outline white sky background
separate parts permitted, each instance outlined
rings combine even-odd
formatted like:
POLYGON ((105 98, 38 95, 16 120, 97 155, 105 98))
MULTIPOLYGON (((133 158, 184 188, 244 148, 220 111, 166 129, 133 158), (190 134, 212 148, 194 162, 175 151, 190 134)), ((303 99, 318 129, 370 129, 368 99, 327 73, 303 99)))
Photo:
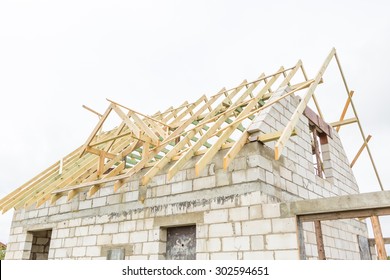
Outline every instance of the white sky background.
MULTIPOLYGON (((3 1, 0 4, 0 121, 1 128, 0 147, 0 197, 4 196, 82 144, 89 135, 97 121, 97 117, 80 106, 84 104, 102 113, 108 105, 106 96, 138 111, 149 114, 187 101, 194 101, 203 94, 212 95, 223 87, 234 87, 244 79, 253 80, 262 72, 272 73, 282 65, 289 67, 302 59, 310 78, 314 76, 332 47, 336 47, 350 88, 355 90, 354 100, 366 134, 373 134, 370 146, 385 188, 390 189, 390 173, 387 168, 390 155, 388 144, 390 140, 388 75, 390 62, 390 1, 161 1, 3 1)), ((336 121, 345 103, 346 95, 332 61, 329 71, 335 73, 335 91, 319 92, 326 121, 336 121), (327 115, 336 116, 328 119, 327 115)), ((364 153, 354 168, 362 192, 379 191, 379 185, 364 153)), ((362 143, 356 124, 341 130, 341 139, 353 140, 346 146, 350 161, 362 143)), ((12 212, 0 216, 0 241, 7 243, 12 212)), ((390 238, 390 222, 384 222, 382 227, 390 238)))

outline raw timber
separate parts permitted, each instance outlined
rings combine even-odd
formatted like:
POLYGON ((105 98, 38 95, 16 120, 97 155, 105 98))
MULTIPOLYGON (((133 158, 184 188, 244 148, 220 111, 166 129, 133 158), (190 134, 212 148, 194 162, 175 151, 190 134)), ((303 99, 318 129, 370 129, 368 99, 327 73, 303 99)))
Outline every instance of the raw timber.
MULTIPOLYGON (((89 258, 101 258, 110 250, 115 250, 111 243, 126 244, 117 254, 123 257, 190 258, 301 258, 317 257, 324 260, 329 252, 323 236, 321 219, 334 220, 328 217, 333 213, 337 219, 369 218, 373 221, 378 258, 386 258, 378 217, 387 214, 390 206, 368 145, 371 135, 365 136, 352 98, 354 92, 349 89, 335 49, 332 49, 316 75, 310 80, 300 59, 293 67, 281 67, 271 75, 263 73, 254 81, 245 80, 230 89, 223 88, 212 96, 202 95, 199 99, 150 115, 146 115, 118 102, 108 99, 108 107, 102 114, 86 106, 82 106, 98 116, 99 120, 84 144, 0 200, 0 208, 3 213, 13 208, 21 215, 31 211, 54 214, 43 222, 48 224, 42 228, 36 225, 23 227, 24 218, 16 219, 14 227, 25 234, 45 239, 49 244, 54 235, 63 246, 69 238, 76 238, 83 222, 66 232, 71 236, 61 236, 55 224, 62 219, 70 221, 95 215, 95 221, 83 236, 90 234, 95 235, 94 252, 89 254, 82 238, 83 250, 74 245, 64 251, 59 248, 50 254, 48 246, 38 249, 49 251, 41 258, 89 258), (153 254, 144 249, 135 254, 138 247, 127 245, 150 240, 134 228, 131 232, 109 231, 107 224, 97 225, 96 217, 114 216, 129 211, 134 211, 131 219, 123 218, 123 223, 142 218, 142 224, 152 223, 151 230, 157 230, 164 245, 171 244, 170 236, 185 236, 192 240, 199 229, 207 226, 208 230, 204 237, 211 237, 224 246, 214 249, 203 249, 191 241, 186 256, 175 256, 169 247, 164 254, 158 250, 153 254), (347 94, 341 117, 328 124, 325 120, 315 93, 317 88, 326 82, 324 76, 331 61, 336 63, 347 94), (367 153, 382 192, 375 194, 384 198, 375 204, 371 196, 359 194, 351 169, 364 149, 367 153), (363 144, 350 165, 343 153, 338 134, 343 126, 357 124, 363 144), (324 209, 322 213, 306 211, 305 205, 313 206, 313 198, 324 200, 323 205, 330 196, 339 196, 341 200, 369 201, 369 208, 358 203, 346 209, 324 209), (345 190, 331 191, 333 183, 338 184, 338 174, 331 162, 333 145, 340 150, 343 173, 349 180, 345 190), (206 209, 202 211, 181 212, 167 211, 160 218, 157 212, 182 203, 206 209), (106 198, 100 201, 102 193, 116 194, 127 195, 131 189, 130 203, 122 196, 115 197, 116 208, 107 208, 107 213, 100 208, 110 204, 106 198), (120 123, 108 132, 102 129, 111 115, 119 117, 120 123), (212 207, 214 201, 227 201, 231 195, 235 208, 212 207), (246 195, 258 195, 267 194, 265 201, 243 203, 246 195), (292 155, 294 137, 303 142, 302 155, 292 155), (302 232, 315 234, 316 250, 309 246, 302 232), (96 234, 112 233, 111 239, 100 247, 96 234), (238 247, 246 248, 241 255, 233 250, 227 241, 240 243, 238 247), (291 241, 284 251, 275 244, 286 238, 291 241), (257 234, 251 225, 270 227, 267 231, 257 234), (293 224, 289 229, 277 230, 283 220, 293 224), (150 219, 134 214, 149 208, 150 219), (267 155, 267 162, 257 162, 258 153, 267 155), (290 160, 290 156, 301 159, 303 167, 290 160), (284 121, 276 122, 269 116, 276 115, 284 121), (346 118, 348 108, 352 109, 353 117, 346 118), (316 108, 310 109, 307 104, 312 100, 316 108), (310 229, 303 223, 312 223, 316 226, 310 229), (86 207, 70 206, 83 203, 86 207), (345 215, 351 210, 356 216, 345 215), (227 232, 221 238, 218 232, 227 232), (240 218, 234 213, 242 211, 240 218), (184 228, 168 229, 180 225, 184 228), (95 212, 86 212, 88 207, 95 212), (272 150, 272 158, 267 154, 272 150), (268 217, 269 211, 275 213, 268 217), (62 212, 70 215, 61 216, 62 212)), ((8 259, 31 258, 32 252, 17 255, 16 249, 11 251, 8 259)), ((354 234, 366 235, 365 223, 358 223, 354 234)), ((366 249, 359 256, 372 257, 366 249)), ((344 258, 357 258, 352 253, 344 258)))

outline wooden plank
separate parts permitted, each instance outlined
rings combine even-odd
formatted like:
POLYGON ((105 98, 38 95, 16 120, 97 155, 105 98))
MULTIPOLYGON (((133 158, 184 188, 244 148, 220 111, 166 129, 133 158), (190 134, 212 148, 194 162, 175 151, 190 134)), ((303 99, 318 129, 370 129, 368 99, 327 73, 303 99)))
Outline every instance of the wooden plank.
MULTIPOLYGON (((227 153, 224 157, 223 162, 223 167, 226 171, 228 166, 241 149, 247 141, 249 134, 246 130, 235 143, 232 147, 227 153)), ((258 113, 258 112, 271 106, 280 100, 293 93, 294 93, 294 91, 290 91, 290 92, 271 102, 266 103, 264 106, 258 109, 251 113, 252 114, 258 113)), ((234 121, 235 122, 242 121, 243 119, 244 118, 239 118, 234 121)))
MULTIPOLYGON (((195 165, 195 173, 198 177, 200 173, 212 158, 220 149, 223 143, 227 142, 226 141, 234 131, 241 123, 236 123, 233 125, 230 124, 229 128, 222 133, 217 140, 212 146, 198 161, 195 165)), ((241 111, 237 117, 239 117, 247 114, 251 111, 253 107, 257 106, 258 102, 268 90, 278 77, 279 76, 275 76, 262 88, 255 98, 253 98, 251 102, 249 102, 245 108, 241 111)), ((261 82, 257 82, 252 84, 240 97, 232 106, 232 107, 244 101, 244 99, 248 97, 259 84, 261 82)), ((263 72, 258 79, 260 79, 266 76, 263 72)), ((219 126, 218 122, 213 126, 219 126)))
POLYGON ((148 156, 150 153, 150 144, 148 143, 143 143, 142 154, 142 158, 144 158, 148 157, 148 156))
POLYGON ((354 117, 352 118, 351 118, 340 121, 330 123, 330 127, 331 125, 333 128, 337 127, 335 128, 342 126, 358 122, 358 119, 354 117))
POLYGON ((322 77, 335 53, 334 47, 323 64, 321 68, 316 76, 315 81, 311 84, 306 93, 297 107, 292 116, 289 122, 283 131, 281 136, 275 145, 275 158, 277 161, 280 157, 283 149, 290 137, 292 132, 299 120, 299 119, 307 105, 313 94, 322 77))
POLYGON ((316 160, 316 175, 320 177, 320 178, 324 178, 323 173, 324 172, 323 168, 323 164, 322 159, 320 153, 320 149, 318 141, 318 133, 316 128, 314 126, 312 129, 313 136, 312 141, 312 146, 316 160))
MULTIPOLYGON (((309 79, 309 80, 295 84, 290 86, 290 89, 294 91, 294 92, 302 90, 308 88, 314 81, 314 79, 309 79)), ((264 95, 263 99, 264 101, 270 98, 275 92, 273 90, 272 92, 268 92, 268 93, 264 95)), ((323 83, 322 82, 322 80, 321 80, 319 84, 323 83)), ((302 64, 301 65, 302 67, 302 64)))
MULTIPOLYGON (((227 128, 213 145, 202 158, 201 157, 195 166, 195 172, 198 177, 200 173, 215 154, 218 152, 222 145, 238 127, 242 123, 236 122, 238 123, 231 123, 229 128, 227 128)), ((271 87, 279 77, 280 75, 279 73, 271 78, 260 91, 247 105, 238 115, 237 118, 239 118, 248 114, 257 106, 259 100, 263 98, 267 91, 269 91, 271 87)), ((300 65, 302 61, 299 61, 294 69, 285 79, 281 85, 283 87, 289 82, 296 72, 300 65)), ((247 90, 247 93, 252 93, 254 89, 258 84, 252 84, 252 87, 247 90)), ((260 79, 266 75, 262 74, 259 78, 260 79)), ((279 71, 284 70, 282 66, 279 71)), ((242 102, 243 98, 238 101, 238 102, 242 102)), ((242 95, 245 99, 247 96, 242 95)))
POLYGON ((331 138, 332 138, 332 130, 330 125, 328 124, 318 115, 311 109, 308 107, 306 107, 303 113, 309 120, 311 124, 312 124, 322 133, 324 133, 331 138))
POLYGON ((184 146, 188 144, 191 138, 195 135, 195 131, 191 131, 191 132, 174 146, 172 150, 171 150, 153 166, 142 178, 141 183, 143 186, 147 185, 150 180, 168 163, 172 160, 172 159, 184 146))
MULTIPOLYGON (((130 128, 126 125, 126 122, 122 120, 122 122, 117 128, 112 130, 109 136, 106 137, 108 138, 112 138, 116 136, 122 135, 127 132, 130 132, 129 136, 132 137, 132 136, 130 128)), ((105 145, 104 150, 108 152, 109 151, 110 151, 117 142, 117 140, 121 142, 126 141, 126 139, 122 138, 118 138, 116 139, 112 139, 112 141, 109 141, 109 143, 105 145)), ((104 140, 106 139, 99 139, 99 141, 104 140)))
POLYGON ((365 148, 367 147, 368 143, 372 137, 373 136, 369 135, 368 136, 366 140, 362 145, 352 161, 350 165, 351 169, 353 167, 360 155, 364 149, 365 148))
MULTIPOLYGON (((140 170, 156 155, 162 150, 165 149, 165 145, 169 143, 174 139, 183 133, 184 129, 194 120, 190 119, 189 119, 179 127, 175 129, 163 143, 160 143, 160 146, 155 147, 150 153, 148 157, 142 159, 125 174, 120 175, 115 178, 107 178, 90 182, 87 182, 80 185, 80 187, 91 186, 95 184, 103 184, 115 181, 115 189, 118 189, 129 180, 130 177, 140 170)), ((207 106, 203 106, 200 110, 192 116, 193 119, 197 118, 207 106)), ((211 98, 209 102, 212 103, 218 99, 216 98, 211 98)), ((221 91, 225 91, 224 87, 221 91)), ((124 154, 121 155, 124 156, 124 154)))
MULTIPOLYGON (((35 195, 27 202, 26 202, 25 206, 29 205, 35 201, 38 201, 37 205, 39 206, 49 199, 50 199, 51 194, 54 190, 58 190, 70 185, 75 184, 81 185, 77 181, 80 176, 84 176, 83 174, 89 173, 91 175, 87 178, 90 180, 95 180, 97 177, 97 166, 96 162, 95 157, 89 160, 84 163, 76 165, 69 171, 67 176, 63 178, 63 179, 58 185, 48 184, 45 188, 35 195)), ((103 173, 114 164, 122 160, 120 152, 115 159, 111 159, 106 163, 104 169, 103 173)), ((117 152, 121 150, 128 145, 125 141, 122 146, 118 146, 113 152, 117 152)))
POLYGON ((68 192, 67 198, 67 202, 68 202, 74 198, 79 192, 78 190, 72 190, 68 192))
MULTIPOLYGON (((266 133, 268 134, 263 134, 257 137, 257 140, 263 143, 265 143, 277 140, 278 139, 279 139, 282 133, 282 131, 275 131, 277 132, 266 133)), ((292 133, 292 136, 294 136, 296 135, 296 131, 295 129, 292 133)))
POLYGON ((113 109, 111 105, 112 104, 110 104, 103 115, 99 120, 99 121, 91 133, 84 145, 82 146, 80 156, 79 155, 80 159, 84 154, 87 148, 94 138, 99 130, 100 130, 103 124, 112 110, 113 109))
POLYGON ((59 172, 58 170, 59 175, 61 175, 63 170, 63 158, 61 158, 59 164, 59 172))
MULTIPOLYGON (((370 246, 375 245, 375 238, 369 238, 368 241, 370 245, 370 246)), ((385 244, 390 244, 390 238, 383 238, 385 244)))
POLYGON ((189 114, 191 115, 193 114, 192 112, 199 104, 207 99, 205 95, 202 95, 198 100, 193 103, 188 105, 187 109, 185 110, 177 116, 171 124, 173 126, 175 126, 176 123, 180 122, 183 118, 189 114))
MULTIPOLYGON (((73 166, 77 163, 82 163, 86 158, 95 160, 95 156, 91 154, 86 155, 80 159, 77 154, 71 159, 72 160, 64 162, 63 172, 60 176, 57 172, 51 172, 48 176, 44 176, 44 179, 38 183, 33 185, 33 187, 25 189, 17 195, 18 196, 7 202, 7 204, 3 206, 3 211, 7 211, 11 208, 18 208, 22 207, 24 202, 29 200, 35 195, 44 190, 49 186, 54 184, 58 180, 66 178, 68 171, 73 166)), ((82 149, 80 148, 78 152, 82 149)))
POLYGON ((124 121, 129 128, 136 136, 140 137, 141 132, 137 125, 136 125, 132 122, 130 120, 126 114, 117 106, 115 104, 111 104, 112 109, 116 112, 119 117, 124 121))
POLYGON ((130 111, 129 112, 130 116, 134 119, 136 125, 147 135, 151 138, 154 144, 158 145, 159 139, 155 133, 138 117, 134 112, 130 111))
POLYGON ((92 109, 85 105, 82 105, 83 108, 95 114, 100 118, 104 117, 103 116, 103 115, 92 109))
MULTIPOLYGON (((249 136, 249 133, 245 130, 238 140, 236 142, 232 147, 226 154, 223 159, 223 168, 226 170, 234 158, 246 143, 249 136)), ((302 64, 302 62, 300 59, 297 63, 291 70, 293 70, 284 80, 278 89, 285 86, 292 78, 295 74, 296 72, 302 64)), ((272 85, 280 75, 277 74, 272 77, 272 80, 270 80, 271 84, 272 85)), ((299 84, 299 86, 295 87, 294 90, 297 90, 303 88, 307 86, 306 84, 299 84)), ((281 73, 283 69, 283 67, 281 67, 277 73, 281 73)), ((267 105, 265 106, 269 106, 271 105, 267 105)), ((270 89, 271 87, 267 88, 270 89)), ((240 117, 237 118, 240 119, 240 117)), ((263 96, 264 98, 264 93, 263 96)), ((278 138, 280 137, 279 135, 278 138)))
POLYGON ((129 111, 136 114, 148 119, 157 123, 159 123, 164 126, 170 126, 164 122, 161 121, 155 118, 153 118, 149 116, 136 111, 125 106, 121 104, 106 98, 106 100, 110 102, 112 104, 114 104, 128 110, 129 111))
MULTIPOLYGON (((30 205, 35 202, 38 198, 38 196, 44 195, 52 190, 53 186, 55 187, 54 182, 60 178, 61 180, 65 180, 70 176, 69 173, 71 169, 69 164, 75 164, 72 162, 67 162, 69 161, 67 157, 65 157, 64 162, 64 172, 63 176, 58 176, 58 173, 47 173, 44 178, 39 185, 34 185, 34 187, 27 190, 25 187, 22 191, 24 192, 22 196, 20 192, 18 195, 17 200, 13 201, 9 201, 7 208, 21 205, 25 202, 30 205)), ((82 169, 86 171, 77 177, 73 179, 75 183, 79 182, 81 178, 87 178, 94 171, 91 169, 82 169)), ((77 163, 73 169, 81 166, 85 166, 89 164, 87 161, 84 163, 82 162, 86 159, 79 159, 83 161, 77 163)), ((78 150, 73 152, 74 156, 74 160, 77 160, 77 155, 80 151, 78 150)), ((89 155, 86 160, 93 159, 89 155)), ((123 148, 129 144, 124 143, 123 148)), ((105 133, 105 135, 109 135, 111 133, 105 133)), ((89 160, 90 163, 95 160, 89 160)), ((50 194, 48 194, 49 198, 50 200, 50 194)), ((94 174, 93 176, 88 178, 93 178, 94 174)), ((52 196, 56 198, 56 195, 52 196)))
POLYGON ((296 216, 297 228, 298 245, 299 257, 300 260, 304 260, 306 259, 305 240, 304 234, 303 223, 298 216, 297 218, 296 216))
MULTIPOLYGON (((169 180, 173 179, 172 178, 179 170, 194 154, 207 140, 211 134, 215 132, 225 121, 227 117, 226 112, 218 115, 217 119, 211 127, 206 131, 204 135, 200 137, 198 141, 184 154, 182 156, 168 171, 167 178, 169 180)), ((214 117, 216 112, 223 107, 223 103, 225 103, 234 98, 238 93, 242 87, 238 87, 230 93, 228 95, 212 112, 210 112, 202 122, 203 123, 214 117)), ((236 103, 239 103, 243 100, 239 99, 232 105, 236 105, 236 103)), ((251 92, 251 87, 244 92, 251 92)), ((201 129, 201 124, 199 124, 197 129, 199 132, 199 126, 201 129)))
POLYGON ((100 178, 103 173, 104 173, 105 157, 104 158, 103 154, 102 152, 99 156, 98 160, 97 177, 98 178, 100 178))
POLYGON ((124 180, 120 179, 118 180, 114 183, 114 192, 116 192, 122 187, 125 182, 124 180))
MULTIPOLYGON (((247 82, 242 86, 244 86, 248 88, 248 86, 254 83, 266 80, 269 78, 273 77, 275 75, 280 74, 284 74, 284 73, 289 71, 293 69, 294 69, 295 65, 294 67, 288 68, 281 71, 276 72, 272 74, 265 76, 261 78, 259 78, 253 81, 247 82)), ((218 93, 215 95, 225 94, 225 93, 230 91, 235 90, 239 87, 242 85, 235 87, 234 87, 224 91, 225 92, 219 93, 218 93)))
MULTIPOLYGON (((58 195, 62 196, 63 194, 68 192, 72 190, 76 190, 84 188, 88 186, 82 186, 82 184, 75 186, 70 186, 60 189, 55 190, 50 193, 53 195, 58 195)), ((121 163, 108 173, 104 174, 102 178, 106 178, 114 176, 116 176, 121 173, 125 166, 125 162, 123 160, 121 163)), ((103 186, 100 184, 94 184, 90 189, 88 194, 89 198, 91 196, 103 186)))
MULTIPOLYGON (((372 155, 368 144, 366 148, 368 153, 368 154, 373 168, 380 187, 383 192, 384 190, 384 186, 383 188, 382 182, 380 178, 379 173, 376 167, 375 162, 372 155)), ((353 99, 350 98, 350 103, 354 114, 358 121, 357 120, 358 125, 363 141, 366 141, 365 133, 361 124, 354 104, 353 99)), ((337 53, 335 53, 335 56, 336 60, 343 82, 345 86, 346 91, 349 97, 349 95, 350 91, 343 72, 337 53)))
MULTIPOLYGON (((317 110, 319 115, 321 118, 321 119, 325 120, 319 105, 319 101, 318 103, 315 93, 314 92, 312 97, 317 110)), ((308 81, 308 77, 306 73, 305 69, 303 65, 301 65, 301 69, 303 74, 306 81, 308 81)), ((323 79, 321 79, 319 83, 319 84, 323 83, 323 79)))
POLYGON ((147 125, 151 127, 151 128, 154 132, 156 134, 163 138, 163 139, 167 137, 167 133, 168 129, 164 130, 164 128, 169 128, 167 127, 163 127, 159 124, 147 119, 143 119, 143 120, 146 124, 147 125))
MULTIPOLYGON (((59 168, 60 162, 58 161, 52 165, 48 168, 34 177, 24 184, 16 189, 12 192, 0 200, 0 209, 8 205, 12 205, 14 203, 25 193, 35 189, 35 186, 48 178, 52 176, 57 176, 59 168)), ((81 150, 81 147, 78 148, 71 153, 63 158, 63 167, 71 161, 76 160, 81 150)), ((13 206, 9 207, 12 208, 13 206)))
POLYGON ((167 122, 172 119, 173 119, 173 122, 175 118, 180 111, 188 106, 188 101, 185 101, 183 104, 178 107, 174 109, 173 108, 167 112, 167 115, 163 118, 163 122, 169 123, 167 122))
POLYGON ((227 170, 228 167, 231 162, 242 148, 246 143, 248 139, 249 135, 249 134, 246 130, 240 137, 238 141, 236 141, 232 147, 230 149, 225 155, 223 159, 223 166, 224 170, 227 170))
POLYGON ((86 164, 79 167, 80 168, 75 167, 72 172, 65 177, 64 180, 58 182, 59 184, 50 185, 46 185, 42 190, 31 197, 23 204, 19 204, 14 207, 19 210, 21 207, 28 207, 32 205, 37 201, 37 207, 44 204, 48 200, 50 199, 52 190, 56 189, 60 189, 77 180, 80 176, 86 172, 89 172, 91 175, 97 168, 97 163, 95 159, 93 159, 86 164))
POLYGON ((300 215, 301 220, 304 222, 311 222, 317 220, 338 220, 343 219, 364 218, 368 218, 375 215, 376 216, 381 216, 390 215, 390 207, 384 207, 382 208, 369 209, 355 210, 348 210, 328 212, 325 213, 311 214, 300 215))
POLYGON ((51 200, 50 205, 54 205, 56 201, 60 198, 61 198, 61 195, 57 194, 55 194, 51 196, 51 200))
POLYGON ((87 194, 89 198, 90 197, 93 196, 99 189, 100 191, 100 189, 102 185, 98 184, 100 185, 93 185, 89 190, 87 194))
POLYGON ((125 137, 133 133, 130 131, 128 132, 114 136, 110 137, 106 139, 94 142, 89 145, 89 147, 92 147, 107 143, 108 142, 121 138, 125 137))
POLYGON ((318 221, 314 221, 315 228, 316 242, 318 255, 318 259, 321 260, 326 260, 324 245, 322 230, 321 225, 321 221, 317 220, 318 221))
MULTIPOLYGON (((138 163, 130 170, 125 174, 121 175, 120 175, 116 178, 105 178, 101 180, 98 180, 84 183, 80 184, 80 187, 89 186, 91 186, 95 184, 102 184, 118 180, 119 178, 124 183, 129 180, 130 177, 137 172, 142 168, 148 163, 150 159, 144 159, 146 160, 142 160, 138 163)), ((166 144, 167 143, 179 135, 182 134, 184 129, 185 129, 185 125, 179 129, 177 129, 170 135, 169 139, 166 140, 166 144)), ((163 149, 165 148, 163 147, 156 147, 153 151, 153 156, 163 149)), ((219 106, 212 111, 217 113, 220 108, 219 107, 219 106)), ((271 106, 273 104, 267 103, 264 107, 268 106, 267 105, 271 106)), ((278 102, 278 100, 276 100, 272 102, 278 102)), ((288 93, 292 95, 293 92, 288 93)), ((284 96, 280 98, 284 98, 286 96, 284 96)), ((199 127, 203 127, 200 124, 199 127)), ((211 116, 209 116, 205 119, 207 120, 207 118, 211 116)), ((215 101, 215 98, 211 98, 214 99, 215 101)), ((188 123, 191 123, 191 119, 190 122, 188 123)))
POLYGON ((375 241, 377 251, 377 255, 379 260, 387 260, 387 255, 385 245, 383 238, 380 222, 378 216, 374 215, 370 217, 370 219, 372 224, 375 241))
MULTIPOLYGON (((345 116, 349 106, 354 93, 354 91, 350 91, 349 94, 348 98, 344 107, 342 113, 340 117, 340 122, 344 120, 345 116)), ((339 132, 339 131, 341 127, 342 126, 338 126, 336 129, 337 132, 339 132)))
POLYGON ((103 156, 104 158, 108 158, 112 159, 116 157, 116 155, 111 153, 106 152, 102 150, 100 150, 89 146, 86 148, 86 152, 94 154, 98 156, 103 156))

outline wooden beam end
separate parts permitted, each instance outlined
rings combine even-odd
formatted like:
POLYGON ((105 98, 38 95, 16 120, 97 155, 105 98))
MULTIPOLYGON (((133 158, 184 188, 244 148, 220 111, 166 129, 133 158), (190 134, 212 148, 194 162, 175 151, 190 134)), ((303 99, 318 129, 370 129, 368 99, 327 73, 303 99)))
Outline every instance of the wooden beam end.
POLYGON ((229 163, 229 158, 226 157, 226 155, 223 159, 223 169, 226 171, 228 167, 229 163))
POLYGON ((146 186, 150 180, 152 178, 146 177, 148 176, 143 176, 141 181, 141 185, 144 186, 146 186))

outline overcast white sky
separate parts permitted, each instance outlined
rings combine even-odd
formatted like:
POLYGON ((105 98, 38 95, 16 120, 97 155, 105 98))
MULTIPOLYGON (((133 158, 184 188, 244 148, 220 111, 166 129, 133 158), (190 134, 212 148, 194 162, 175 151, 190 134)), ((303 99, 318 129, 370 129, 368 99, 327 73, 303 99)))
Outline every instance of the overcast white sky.
MULTIPOLYGON (((82 108, 84 104, 100 112, 104 111, 107 105, 106 97, 148 114, 188 101, 193 101, 203 94, 212 95, 224 86, 235 86, 244 79, 253 80, 262 72, 270 73, 277 70, 279 66, 292 66, 301 58, 310 77, 314 76, 332 47, 336 47, 351 89, 355 90, 355 102, 366 133, 373 135, 370 145, 385 187, 389 190, 390 174, 387 167, 390 156, 388 145, 390 141, 388 73, 390 62, 390 1, 195 1, 52 1, 2 0, 0 4, 0 120, 1 129, 0 146, 0 197, 4 196, 83 143, 97 122, 97 117, 82 108)), ((341 111, 346 98, 340 79, 336 78, 333 92, 319 92, 327 122, 335 121, 341 111)), ((379 187, 364 155, 354 168, 362 192, 378 191, 379 187)), ((356 127, 341 130, 341 136, 351 140, 346 148, 351 160, 362 142, 356 127)), ((7 243, 12 212, 0 216, 0 241, 7 243)), ((384 222, 384 229, 390 237, 390 223, 384 222)), ((334 62, 329 71, 335 73, 334 62)))

